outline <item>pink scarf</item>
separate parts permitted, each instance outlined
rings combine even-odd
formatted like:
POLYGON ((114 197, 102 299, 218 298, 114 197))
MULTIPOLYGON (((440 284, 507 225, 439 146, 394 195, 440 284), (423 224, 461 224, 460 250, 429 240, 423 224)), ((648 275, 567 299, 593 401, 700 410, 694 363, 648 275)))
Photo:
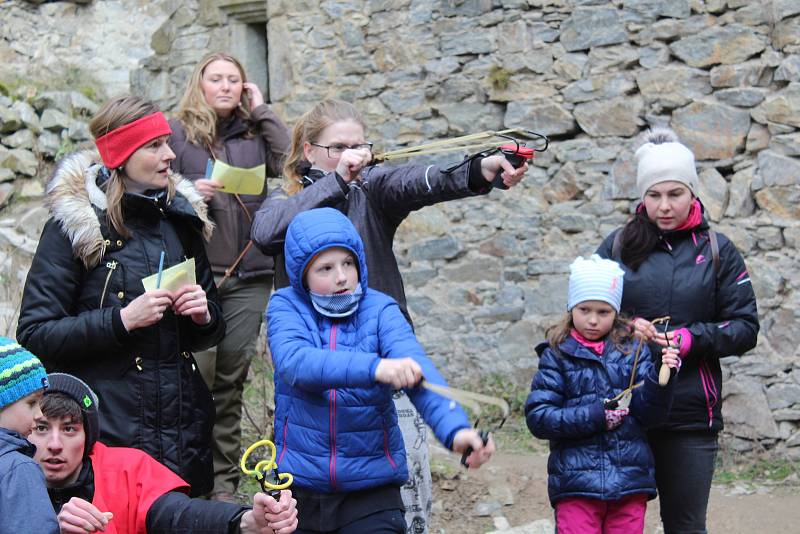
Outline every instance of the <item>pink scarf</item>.
POLYGON ((695 199, 693 202, 688 215, 685 221, 679 226, 674 229, 674 231, 685 230, 691 229, 696 227, 700 225, 702 221, 702 212, 699 200, 695 199))
POLYGON ((576 329, 571 329, 570 335, 577 341, 582 345, 588 348, 594 352, 599 355, 603 355, 604 345, 604 341, 592 341, 588 340, 581 335, 576 329))

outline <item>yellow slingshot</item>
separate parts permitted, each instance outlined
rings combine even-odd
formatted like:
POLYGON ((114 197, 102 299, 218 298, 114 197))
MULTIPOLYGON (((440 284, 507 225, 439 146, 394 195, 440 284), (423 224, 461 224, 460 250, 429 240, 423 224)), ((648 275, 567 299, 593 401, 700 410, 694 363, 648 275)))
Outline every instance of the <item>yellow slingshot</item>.
POLYGON ((288 488, 293 483, 293 476, 289 473, 277 473, 276 448, 273 442, 269 440, 260 440, 249 446, 242 456, 240 463, 240 468, 244 474, 255 477, 261 486, 263 491, 271 495, 277 500, 280 494, 280 490, 288 488), (262 446, 267 447, 270 451, 270 458, 259 461, 251 470, 247 466, 247 459, 254 450, 262 446), (273 472, 272 482, 268 481, 266 474, 269 469, 273 472))

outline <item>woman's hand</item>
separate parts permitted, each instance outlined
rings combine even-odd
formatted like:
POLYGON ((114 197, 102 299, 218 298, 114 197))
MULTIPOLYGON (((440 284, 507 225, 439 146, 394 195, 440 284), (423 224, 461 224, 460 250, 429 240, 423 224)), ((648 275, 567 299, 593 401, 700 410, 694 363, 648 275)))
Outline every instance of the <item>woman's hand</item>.
POLYGON ((162 319, 165 311, 173 302, 171 292, 165 289, 154 289, 146 292, 139 296, 122 309, 120 314, 124 327, 128 332, 155 324, 162 319))
MULTIPOLYGON (((645 319, 639 317, 634 319, 632 323, 634 334, 644 341, 649 342, 654 340, 658 342, 658 337, 659 333, 653 324, 645 319)), ((666 343, 659 343, 666 347, 666 343)), ((663 342, 663 333, 661 341, 663 342)))
POLYGON ((343 151, 337 164, 336 171, 343 179, 346 184, 358 178, 362 169, 372 161, 372 152, 368 149, 363 148, 361 149, 347 149, 343 151))
POLYGON ((252 111, 257 107, 264 104, 264 100, 263 95, 258 87, 255 83, 249 82, 243 83, 243 90, 247 92, 248 100, 249 98, 250 107, 250 111, 252 111))
POLYGON ((221 186, 221 184, 215 180, 207 179, 199 179, 194 181, 194 185, 197 190, 202 196, 205 202, 208 202, 212 199, 216 192, 221 186))
POLYGON ((296 500, 292 497, 291 490, 282 490, 279 501, 261 492, 255 494, 253 501, 253 509, 243 515, 240 524, 240 531, 244 534, 289 534, 295 531, 298 525, 296 504, 296 500))
POLYGON ((94 532, 101 532, 105 531, 109 521, 113 518, 113 514, 109 512, 102 512, 95 506, 91 503, 83 499, 76 497, 72 497, 68 502, 63 505, 57 517, 61 533, 77 533, 82 534, 94 532))
POLYGON ((394 359, 392 358, 382 358, 377 367, 375 373, 375 379, 377 382, 387 384, 396 390, 413 387, 419 383, 423 377, 422 370, 418 362, 411 358, 394 359))
POLYGON ((453 439, 453 451, 459 453, 463 454, 468 448, 472 448, 472 451, 465 461, 470 469, 476 469, 488 461, 496 450, 491 433, 485 445, 479 433, 474 429, 471 428, 459 430, 453 439))
POLYGON ((672 369, 680 369, 681 363, 681 359, 679 355, 679 349, 674 347, 666 348, 666 347, 662 349, 662 364, 666 365, 672 369))
POLYGON ((186 285, 180 288, 174 295, 173 310, 177 315, 190 316, 194 323, 201 326, 207 325, 211 321, 211 317, 205 292, 200 285, 186 285))
POLYGON ((502 178, 505 185, 510 188, 518 184, 522 179, 525 173, 528 169, 528 164, 524 162, 521 167, 515 169, 505 157, 501 155, 495 155, 484 158, 481 162, 481 168, 482 174, 485 180, 490 183, 493 181, 498 171, 503 170, 502 178))

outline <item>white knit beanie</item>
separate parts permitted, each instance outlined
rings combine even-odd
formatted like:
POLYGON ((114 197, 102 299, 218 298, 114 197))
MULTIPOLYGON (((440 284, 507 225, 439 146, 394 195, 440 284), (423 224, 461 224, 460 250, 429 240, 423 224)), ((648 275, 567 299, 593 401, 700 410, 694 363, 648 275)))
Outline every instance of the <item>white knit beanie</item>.
POLYGON ((679 182, 687 186, 693 195, 697 196, 698 180, 694 155, 686 146, 680 143, 676 134, 671 130, 664 128, 657 128, 648 132, 645 143, 634 153, 637 164, 637 187, 641 198, 643 199, 648 190, 655 184, 666 181, 674 181, 679 182))
POLYGON ((595 253, 588 259, 578 256, 570 266, 570 271, 568 299, 568 311, 581 302, 592 300, 605 302, 609 304, 619 313, 622 297, 624 272, 620 267, 617 262, 602 258, 595 253))

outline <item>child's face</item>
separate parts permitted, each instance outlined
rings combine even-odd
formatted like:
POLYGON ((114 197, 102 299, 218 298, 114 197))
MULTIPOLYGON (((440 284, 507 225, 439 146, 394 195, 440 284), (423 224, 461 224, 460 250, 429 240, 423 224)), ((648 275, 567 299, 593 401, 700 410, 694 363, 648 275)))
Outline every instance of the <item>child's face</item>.
POLYGON ((612 328, 616 315, 614 308, 608 303, 601 301, 583 301, 572 308, 572 317, 574 326, 580 335, 588 340, 595 341, 603 338, 612 328))
POLYGON ((24 397, 0 410, 0 427, 15 431, 26 437, 30 434, 33 426, 35 416, 39 408, 39 401, 42 396, 42 391, 40 390, 24 397))
POLYGON ((359 282, 358 274, 355 259, 350 251, 338 247, 334 247, 321 252, 314 260, 307 271, 305 281, 310 291, 319 294, 325 295, 351 293, 355 290, 359 282))
POLYGON ((48 487, 65 487, 76 480, 82 466, 86 436, 82 422, 72 420, 68 415, 61 418, 45 418, 40 409, 35 419, 34 429, 28 439, 37 449, 34 458, 39 464, 43 470, 48 487))
POLYGON ((319 137, 313 144, 308 142, 304 143, 304 155, 307 161, 320 170, 327 172, 335 171, 342 153, 346 149, 360 145, 365 143, 364 127, 354 120, 344 120, 332 124, 323 129, 319 137))

